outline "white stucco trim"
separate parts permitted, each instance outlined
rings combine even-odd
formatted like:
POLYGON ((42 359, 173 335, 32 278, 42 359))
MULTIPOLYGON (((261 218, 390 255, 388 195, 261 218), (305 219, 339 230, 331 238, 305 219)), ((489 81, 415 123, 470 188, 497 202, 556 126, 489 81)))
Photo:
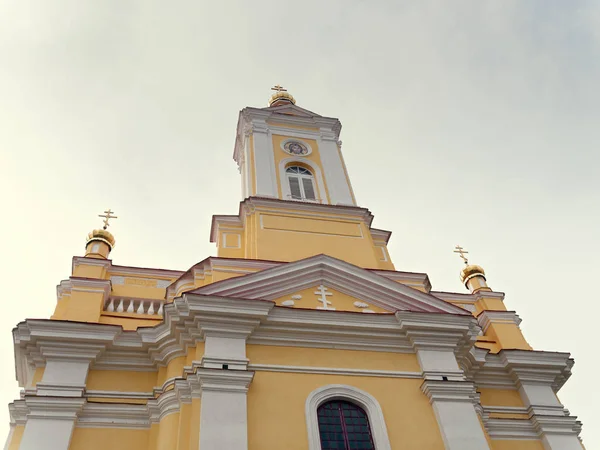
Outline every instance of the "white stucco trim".
POLYGON ((346 173, 336 141, 329 139, 318 138, 317 141, 319 148, 320 157, 329 190, 330 200, 330 204, 350 205, 355 206, 356 204, 352 195, 352 190, 349 178, 347 178, 346 173))
MULTIPOLYGON (((305 165, 309 167, 314 177, 314 179, 317 185, 318 195, 317 201, 321 203, 329 203, 323 177, 319 166, 308 160, 302 157, 289 157, 281 160, 279 164, 279 177, 281 186, 282 200, 291 200, 291 194, 285 171, 287 166, 293 163, 298 163, 301 165, 305 165)), ((311 201, 307 200, 305 201, 309 202, 311 201)))
POLYGON ((319 388, 310 393, 306 400, 305 411, 308 435, 309 450, 321 450, 320 436, 319 431, 317 414, 317 410, 320 405, 328 400, 339 399, 347 400, 352 402, 364 409, 368 417, 376 450, 391 450, 391 447, 382 410, 379 404, 375 398, 366 392, 352 386, 337 384, 324 386, 319 388))

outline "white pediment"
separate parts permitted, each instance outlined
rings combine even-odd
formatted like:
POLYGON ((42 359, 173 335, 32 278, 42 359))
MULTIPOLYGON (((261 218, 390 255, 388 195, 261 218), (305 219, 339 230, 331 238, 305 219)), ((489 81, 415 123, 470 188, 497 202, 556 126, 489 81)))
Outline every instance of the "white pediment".
POLYGON ((345 294, 362 300, 390 312, 399 311, 428 312, 470 315, 468 311, 428 294, 394 281, 372 272, 326 255, 317 255, 300 261, 292 262, 251 274, 221 281, 194 290, 189 293, 249 299, 274 300, 317 285, 325 285, 345 294))

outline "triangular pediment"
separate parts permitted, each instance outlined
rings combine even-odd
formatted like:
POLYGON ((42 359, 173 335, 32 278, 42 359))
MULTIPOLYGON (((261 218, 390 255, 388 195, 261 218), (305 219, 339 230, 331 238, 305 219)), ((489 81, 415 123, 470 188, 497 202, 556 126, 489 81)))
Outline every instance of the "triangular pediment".
POLYGON ((291 296, 302 295, 301 299, 294 303, 293 307, 314 309, 318 308, 316 291, 322 286, 332 294, 338 293, 340 304, 344 306, 341 310, 358 312, 363 309, 369 309, 375 312, 392 312, 399 311, 430 312, 469 315, 467 311, 433 296, 404 285, 362 268, 326 255, 317 255, 300 261, 292 262, 251 274, 222 281, 198 288, 188 293, 261 300, 270 300, 281 306, 289 306, 282 303, 286 300, 294 300, 291 296), (366 303, 367 307, 362 306, 351 309, 355 302, 366 303))
POLYGON ((361 313, 391 313, 395 311, 388 308, 383 308, 367 302, 368 299, 362 298, 342 292, 325 284, 320 284, 304 289, 299 289, 293 292, 271 300, 275 302, 277 306, 283 306, 293 308, 307 309, 328 310, 345 311, 361 313))
POLYGON ((297 106, 293 104, 289 104, 285 105, 272 107, 263 108, 263 109, 274 113, 291 115, 303 117, 321 117, 320 115, 306 109, 297 106))

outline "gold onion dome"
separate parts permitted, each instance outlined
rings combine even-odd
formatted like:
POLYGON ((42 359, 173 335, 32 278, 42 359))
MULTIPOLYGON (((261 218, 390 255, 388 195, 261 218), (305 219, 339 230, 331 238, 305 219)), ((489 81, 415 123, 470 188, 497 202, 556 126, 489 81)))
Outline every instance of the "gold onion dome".
POLYGON ((475 276, 482 276, 485 280, 485 274, 484 270, 481 266, 477 265, 468 265, 460 272, 460 279, 463 284, 467 282, 467 281, 475 276))
POLYGON ((285 89, 278 85, 271 89, 276 92, 269 98, 269 107, 275 106, 279 106, 290 103, 295 105, 296 101, 292 95, 285 89))
POLYGON ((115 239, 113 235, 108 231, 104 229, 95 229, 87 235, 86 245, 93 241, 99 241, 104 242, 109 246, 111 250, 115 245, 115 239))

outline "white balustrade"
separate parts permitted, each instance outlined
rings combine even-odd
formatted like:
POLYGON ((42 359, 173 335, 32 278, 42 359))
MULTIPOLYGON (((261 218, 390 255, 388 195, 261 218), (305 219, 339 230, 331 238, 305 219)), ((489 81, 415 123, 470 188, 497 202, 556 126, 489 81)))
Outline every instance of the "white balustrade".
POLYGON ((121 313, 125 312, 129 314, 146 315, 163 315, 163 301, 159 300, 143 299, 132 299, 117 297, 112 297, 104 304, 104 310, 108 312, 114 312, 121 313))

